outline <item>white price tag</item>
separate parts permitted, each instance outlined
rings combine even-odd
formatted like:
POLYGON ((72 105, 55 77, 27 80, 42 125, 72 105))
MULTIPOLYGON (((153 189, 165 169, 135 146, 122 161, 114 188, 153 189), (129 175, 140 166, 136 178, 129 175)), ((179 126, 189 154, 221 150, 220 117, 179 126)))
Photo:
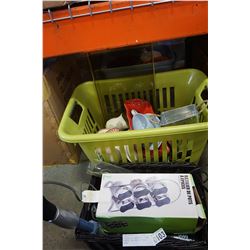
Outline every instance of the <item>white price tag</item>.
POLYGON ((95 203, 99 201, 99 195, 100 191, 86 190, 85 189, 82 193, 82 202, 87 203, 95 203))
POLYGON ((156 246, 160 241, 164 240, 167 236, 162 228, 161 228, 152 234, 123 234, 123 247, 142 246, 156 246))
POLYGON ((161 227, 160 229, 153 233, 152 236, 153 239, 155 243, 155 245, 157 244, 166 238, 167 236, 163 229, 161 227))
POLYGON ((154 246, 156 245, 152 237, 152 234, 123 234, 123 247, 141 246, 154 246))

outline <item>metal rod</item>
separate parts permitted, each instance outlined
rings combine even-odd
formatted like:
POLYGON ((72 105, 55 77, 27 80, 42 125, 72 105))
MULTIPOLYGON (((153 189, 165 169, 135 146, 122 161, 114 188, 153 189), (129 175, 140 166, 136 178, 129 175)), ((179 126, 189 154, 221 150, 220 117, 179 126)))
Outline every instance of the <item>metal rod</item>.
POLYGON ((152 1, 150 2, 152 3, 147 3, 134 5, 132 4, 132 0, 130 0, 130 6, 116 8, 112 8, 112 0, 109 0, 110 8, 111 9, 106 10, 93 12, 91 6, 91 0, 88 0, 88 6, 90 11, 89 13, 74 15, 72 15, 72 13, 71 9, 68 4, 68 8, 69 16, 58 18, 53 19, 52 13, 49 8, 48 11, 48 12, 50 19, 42 21, 44 22, 42 23, 46 23, 65 20, 70 19, 87 16, 91 16, 95 14, 99 14, 117 11, 130 9, 133 10, 133 8, 144 7, 149 6, 153 6, 157 4, 165 3, 169 2, 173 2, 173 0, 152 1))
POLYGON ((86 14, 82 14, 74 15, 73 18, 83 17, 86 16, 90 16, 90 13, 84 13, 86 14))
POLYGON ((90 2, 92 0, 88 0, 88 5, 90 12, 91 17, 93 15, 90 2))
POLYGON ((49 8, 48 10, 48 14, 50 18, 50 21, 53 23, 54 22, 52 14, 49 8))
MULTIPOLYGON (((71 16, 74 18, 88 16, 92 15, 90 13, 86 13, 84 14, 80 14, 71 16)), ((70 19, 70 17, 68 16, 63 17, 54 19, 54 21, 60 21, 70 19)), ((45 20, 44 23, 48 23, 52 21, 49 20, 45 20)))
POLYGON ((89 53, 86 53, 86 55, 87 59, 91 74, 93 82, 94 82, 94 86, 95 84, 95 76, 93 68, 89 55, 89 53))
POLYGON ((112 14, 112 0, 109 0, 110 11, 112 14))
POLYGON ((145 4, 140 4, 132 6, 135 8, 149 6, 151 6, 151 3, 143 3, 145 4))
POLYGON ((132 11, 133 9, 133 0, 130 0, 130 7, 132 11))
POLYGON ((126 6, 128 7, 121 7, 113 9, 113 11, 127 10, 130 9, 130 6, 126 6))
POLYGON ((71 10, 70 4, 68 4, 68 11, 71 19, 73 19, 72 13, 71 10))
POLYGON ((172 0, 163 0, 159 1, 155 1, 154 3, 155 5, 158 4, 170 2, 172 2, 172 0))

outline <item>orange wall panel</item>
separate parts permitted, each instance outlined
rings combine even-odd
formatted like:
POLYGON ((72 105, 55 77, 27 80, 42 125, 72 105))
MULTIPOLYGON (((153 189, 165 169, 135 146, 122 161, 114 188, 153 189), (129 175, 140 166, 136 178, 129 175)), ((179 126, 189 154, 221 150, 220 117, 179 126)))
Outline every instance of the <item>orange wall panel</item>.
MULTIPOLYGON (((167 40, 209 33, 208 32, 208 3, 205 1, 192 2, 186 1, 184 2, 164 3, 153 6, 139 7, 132 10, 124 10, 76 18, 72 20, 67 20, 57 21, 53 23, 43 23, 43 54, 44 58, 81 52, 87 52, 120 47, 163 40, 167 40)), ((44 19, 48 19, 47 14, 44 14, 44 19)), ((60 12, 58 12, 56 17, 60 17, 60 12)), ((66 14, 61 11, 61 15, 66 14)), ((71 12, 74 14, 73 7, 71 12)), ((82 9, 87 7, 81 6, 82 9)))

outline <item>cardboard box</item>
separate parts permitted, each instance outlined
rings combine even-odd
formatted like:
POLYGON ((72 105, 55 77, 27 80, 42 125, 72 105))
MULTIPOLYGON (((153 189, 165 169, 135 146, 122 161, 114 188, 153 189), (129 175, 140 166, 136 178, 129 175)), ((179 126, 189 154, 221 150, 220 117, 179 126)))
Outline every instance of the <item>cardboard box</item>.
POLYGON ((96 217, 101 224, 104 230, 110 233, 152 233, 161 228, 170 233, 194 233, 203 227, 206 219, 206 216, 193 180, 192 175, 188 174, 103 174, 101 184, 100 191, 83 191, 83 201, 91 196, 91 192, 96 195, 98 202, 96 217))
POLYGON ((43 1, 43 9, 51 8, 60 7, 64 6, 65 5, 69 2, 71 1, 43 1))
POLYGON ((75 146, 76 145, 71 144, 67 144, 61 141, 58 136, 57 132, 60 120, 64 111, 65 107, 64 103, 58 96, 54 89, 50 86, 45 78, 43 80, 43 94, 44 92, 43 99, 43 165, 65 164, 68 163, 78 163, 80 156, 80 149, 75 146))
POLYGON ((61 57, 56 59, 56 61, 50 64, 44 71, 44 79, 46 79, 47 83, 51 90, 53 96, 57 96, 64 105, 66 106, 73 92, 77 85, 83 82, 84 82, 81 76, 81 70, 76 62, 76 59, 72 56, 64 56, 66 57, 61 57))
MULTIPOLYGON (((44 165, 48 165, 72 163, 78 163, 81 152, 79 147, 80 146, 62 142, 59 138, 57 132, 63 113, 70 98, 74 90, 79 84, 92 79, 86 55, 81 53, 82 54, 74 55, 64 56, 47 60, 45 64, 46 66, 43 73, 43 87, 44 91, 43 104, 43 161, 44 165)), ((83 160, 87 158, 82 152, 83 160)))

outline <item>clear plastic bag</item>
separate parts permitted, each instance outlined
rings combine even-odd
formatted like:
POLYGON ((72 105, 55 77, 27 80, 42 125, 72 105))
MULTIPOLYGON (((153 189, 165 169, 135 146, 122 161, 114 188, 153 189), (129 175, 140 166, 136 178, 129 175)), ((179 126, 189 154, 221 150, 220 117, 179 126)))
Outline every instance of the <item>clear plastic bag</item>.
POLYGON ((109 163, 103 161, 95 160, 94 162, 90 162, 87 170, 88 174, 96 176, 102 176, 103 173, 132 173, 132 170, 129 170, 125 168, 123 168, 119 166, 109 163))
POLYGON ((192 105, 189 105, 174 109, 167 111, 165 111, 161 113, 160 124, 161 126, 176 125, 187 124, 191 123, 195 123, 199 122, 199 113, 197 109, 195 104, 190 104, 192 105))

